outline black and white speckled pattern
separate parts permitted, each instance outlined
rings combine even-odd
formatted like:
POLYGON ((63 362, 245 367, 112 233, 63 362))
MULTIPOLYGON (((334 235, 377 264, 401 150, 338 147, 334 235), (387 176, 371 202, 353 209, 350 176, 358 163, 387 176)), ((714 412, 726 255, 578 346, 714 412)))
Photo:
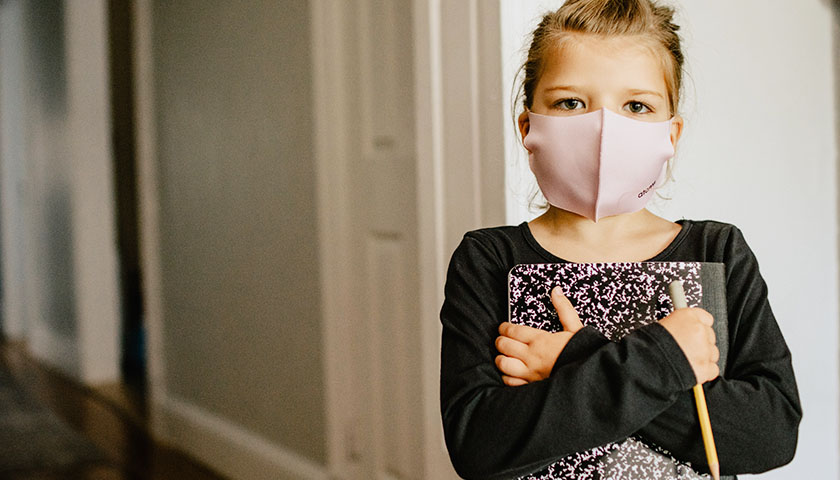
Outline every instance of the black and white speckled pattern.
MULTIPOLYGON (((511 321, 553 332, 563 330, 550 300, 550 290, 559 285, 575 307, 583 324, 593 326, 614 342, 636 329, 665 317, 674 309, 666 288, 672 280, 683 280, 688 306, 699 306, 702 294, 700 279, 701 263, 683 262, 643 262, 645 263, 553 264, 516 265, 511 271, 508 279, 510 314, 511 321)), ((524 480, 552 480, 556 479, 599 480, 704 479, 709 475, 700 475, 688 465, 673 458, 665 451, 638 438, 631 437, 621 442, 609 444, 568 456, 540 471, 520 478, 524 480)))

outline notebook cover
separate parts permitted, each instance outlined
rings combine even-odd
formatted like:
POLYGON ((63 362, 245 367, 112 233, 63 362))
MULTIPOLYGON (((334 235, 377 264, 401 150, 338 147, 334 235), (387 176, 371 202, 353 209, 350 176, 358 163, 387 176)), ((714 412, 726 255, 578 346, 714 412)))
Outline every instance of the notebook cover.
MULTIPOLYGON (((588 264, 566 263, 526 264, 513 267, 508 275, 509 317, 511 322, 554 332, 563 330, 550 299, 550 291, 559 285, 575 307, 583 324, 594 327, 612 341, 617 341, 634 330, 663 318, 674 310, 668 292, 668 284, 675 280, 683 281, 688 307, 703 307, 713 315, 721 357, 719 365, 724 372, 728 339, 726 315, 724 265, 719 263, 689 262, 638 262, 634 263, 600 263, 588 264)), ((621 442, 613 443, 570 455, 537 472, 519 478, 531 480, 568 479, 583 480, 690 479, 711 478, 694 471, 691 466, 674 458, 665 450, 637 437, 630 437, 621 442)))

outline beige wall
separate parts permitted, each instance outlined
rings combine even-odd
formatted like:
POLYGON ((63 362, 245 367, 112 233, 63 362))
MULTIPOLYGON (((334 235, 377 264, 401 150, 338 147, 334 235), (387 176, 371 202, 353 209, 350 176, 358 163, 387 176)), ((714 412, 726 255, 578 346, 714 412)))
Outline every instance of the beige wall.
POLYGON ((19 1, 0 2, 0 169, 0 208, 2 223, 0 230, 2 234, 2 289, 3 295, 1 324, 3 333, 9 338, 20 339, 26 335, 24 275, 25 269, 23 252, 24 236, 24 217, 23 210, 25 141, 24 132, 25 107, 24 96, 26 79, 24 74, 25 62, 24 44, 23 4, 19 1))
POLYGON ((272 0, 241 2, 187 0, 154 2, 152 15, 155 125, 157 139, 162 296, 162 340, 167 395, 322 465, 326 463, 325 406, 324 402, 315 179, 312 132, 309 9, 308 1, 278 2, 272 0))

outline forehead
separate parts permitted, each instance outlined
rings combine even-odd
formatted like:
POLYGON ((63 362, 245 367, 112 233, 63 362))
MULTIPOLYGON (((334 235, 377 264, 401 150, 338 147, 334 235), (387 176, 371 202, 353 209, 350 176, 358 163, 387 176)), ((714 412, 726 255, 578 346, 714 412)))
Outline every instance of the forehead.
POLYGON ((584 34, 574 34, 567 37, 558 45, 548 50, 543 60, 542 71, 537 89, 543 89, 558 85, 573 85, 591 88, 604 88, 652 90, 668 95, 663 59, 647 38, 636 36, 614 36, 606 37, 584 34))

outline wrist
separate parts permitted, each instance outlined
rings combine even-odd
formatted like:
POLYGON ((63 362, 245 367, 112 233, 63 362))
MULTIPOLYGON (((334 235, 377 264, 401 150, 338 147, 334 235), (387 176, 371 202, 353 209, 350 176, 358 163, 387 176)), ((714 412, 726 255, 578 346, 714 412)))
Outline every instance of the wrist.
POLYGON ((581 359, 586 358, 592 354, 602 346, 610 342, 602 333, 593 327, 589 326, 584 326, 571 337, 558 357, 555 362, 552 372, 559 366, 575 362, 581 359))

